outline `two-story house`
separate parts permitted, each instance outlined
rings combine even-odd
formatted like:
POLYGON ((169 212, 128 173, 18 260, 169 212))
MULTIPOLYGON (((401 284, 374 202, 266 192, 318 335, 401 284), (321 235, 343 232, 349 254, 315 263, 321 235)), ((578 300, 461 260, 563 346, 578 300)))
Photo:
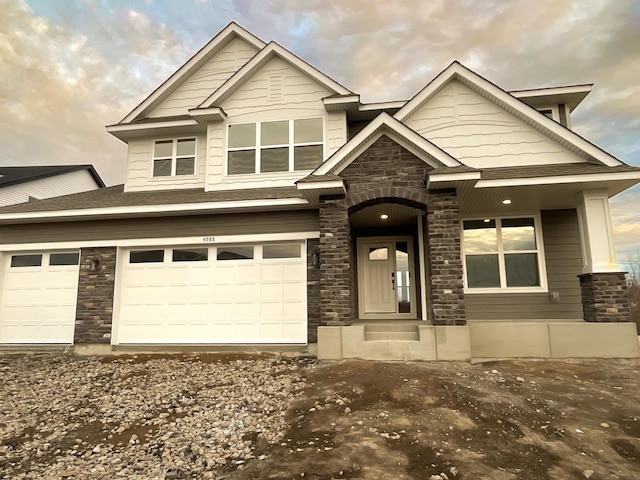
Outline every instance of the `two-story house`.
POLYGON ((232 22, 123 119, 106 130, 128 145, 125 185, 0 209, 0 344, 62 343, 103 349, 179 345, 258 345, 307 347, 321 358, 460 359, 502 357, 638 357, 636 324, 630 323, 624 271, 616 261, 608 199, 640 181, 640 168, 627 165, 571 131, 571 115, 592 89, 590 84, 507 92, 455 61, 409 100, 366 104, 354 93, 279 45, 264 42, 232 22))

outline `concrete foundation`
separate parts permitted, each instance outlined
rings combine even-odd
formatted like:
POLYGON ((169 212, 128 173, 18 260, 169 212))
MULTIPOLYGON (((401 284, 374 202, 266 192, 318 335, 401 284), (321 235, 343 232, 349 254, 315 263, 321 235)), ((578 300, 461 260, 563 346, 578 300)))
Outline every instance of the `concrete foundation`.
POLYGON ((400 327, 388 330, 387 339, 378 326, 375 331, 367 331, 367 324, 343 326, 319 327, 317 353, 319 360, 337 360, 353 358, 372 360, 428 361, 432 360, 455 361, 504 358, 640 358, 640 347, 636 325, 631 323, 541 322, 473 322, 466 326, 450 326, 414 325, 416 333, 403 339, 400 327))

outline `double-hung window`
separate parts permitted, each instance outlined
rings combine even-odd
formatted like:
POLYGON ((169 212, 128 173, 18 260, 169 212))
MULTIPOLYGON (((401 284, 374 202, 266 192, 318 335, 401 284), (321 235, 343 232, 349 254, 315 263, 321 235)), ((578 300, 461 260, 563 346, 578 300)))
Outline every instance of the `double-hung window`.
POLYGON ((228 129, 227 170, 228 175, 283 172, 292 172, 300 170, 313 170, 323 162, 324 137, 323 118, 312 118, 302 119, 230 125, 228 129))
POLYGON ((513 218, 487 218, 475 220, 463 220, 463 242, 465 269, 465 286, 470 292, 488 289, 499 289, 538 290, 545 287, 540 229, 537 217, 521 217, 513 218))
POLYGON ((195 160, 196 142, 195 138, 181 138, 155 141, 154 145, 153 166, 153 177, 161 177, 191 175, 195 175, 195 160))

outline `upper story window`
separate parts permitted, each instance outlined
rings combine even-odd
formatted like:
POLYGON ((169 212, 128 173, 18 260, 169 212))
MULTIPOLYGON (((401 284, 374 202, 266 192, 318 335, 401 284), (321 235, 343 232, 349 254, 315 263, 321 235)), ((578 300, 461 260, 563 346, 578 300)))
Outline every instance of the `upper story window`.
POLYGON ((228 154, 227 171, 228 175, 280 172, 291 172, 301 170, 313 170, 323 162, 324 139, 323 118, 317 118, 307 119, 290 120, 245 124, 229 125, 228 134, 228 154))
POLYGON ((195 162, 196 138, 184 138, 182 139, 176 139, 155 141, 154 146, 153 169, 153 177, 159 177, 189 175, 195 175, 195 162))
POLYGON ((517 218, 490 218, 463 221, 463 244, 465 268, 465 287, 470 291, 482 291, 486 289, 490 291, 497 289, 539 290, 543 288, 545 278, 542 251, 542 241, 537 217, 519 217, 517 218))

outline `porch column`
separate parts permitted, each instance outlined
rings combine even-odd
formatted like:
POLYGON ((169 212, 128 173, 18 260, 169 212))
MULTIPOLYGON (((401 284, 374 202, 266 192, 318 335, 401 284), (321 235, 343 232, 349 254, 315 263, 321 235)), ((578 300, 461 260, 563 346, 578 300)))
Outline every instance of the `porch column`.
POLYGON ((321 315, 320 319, 321 325, 330 326, 351 325, 353 319, 354 303, 353 287, 354 283, 352 264, 352 253, 349 216, 344 199, 321 198, 319 207, 320 229, 319 254, 320 266, 321 315))
POLYGON ((589 322, 628 322, 630 311, 626 280, 626 274, 617 261, 610 212, 608 196, 606 191, 596 190, 592 191, 583 191, 578 194, 578 215, 583 257, 583 274, 579 275, 581 290, 584 321, 589 322))
POLYGON ((466 318, 464 296, 463 269, 461 256, 460 229, 457 195, 455 189, 429 192, 427 207, 427 231, 428 265, 430 276, 430 284, 429 293, 432 316, 432 323, 436 325, 466 325, 466 318))

